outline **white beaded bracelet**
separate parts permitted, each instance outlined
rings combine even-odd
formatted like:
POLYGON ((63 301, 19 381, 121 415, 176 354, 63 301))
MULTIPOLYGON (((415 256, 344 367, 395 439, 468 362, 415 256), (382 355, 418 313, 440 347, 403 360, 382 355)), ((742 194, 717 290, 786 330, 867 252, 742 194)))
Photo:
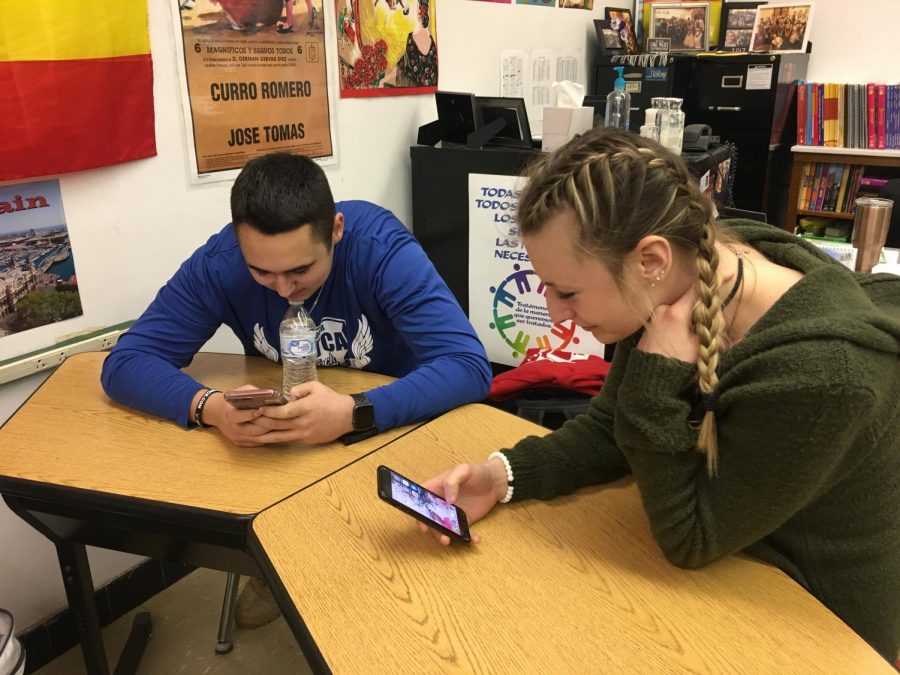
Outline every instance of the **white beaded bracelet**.
POLYGON ((510 463, 506 456, 502 452, 496 451, 489 455, 488 461, 495 458, 499 459, 505 467, 508 484, 507 491, 504 497, 500 499, 500 503, 507 503, 511 501, 514 492, 513 475, 510 463))

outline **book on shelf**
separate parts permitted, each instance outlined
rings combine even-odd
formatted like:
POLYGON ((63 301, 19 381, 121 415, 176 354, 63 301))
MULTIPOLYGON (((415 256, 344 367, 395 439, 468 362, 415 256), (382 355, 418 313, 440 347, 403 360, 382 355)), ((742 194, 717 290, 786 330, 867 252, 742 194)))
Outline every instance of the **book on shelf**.
POLYGON ((797 81, 797 143, 803 145, 807 145, 806 133, 807 129, 806 120, 807 98, 808 89, 805 82, 797 81))
POLYGON ((868 132, 867 137, 867 148, 872 149, 877 148, 876 133, 875 100, 876 96, 874 83, 870 83, 866 85, 867 97, 867 105, 866 103, 868 132))

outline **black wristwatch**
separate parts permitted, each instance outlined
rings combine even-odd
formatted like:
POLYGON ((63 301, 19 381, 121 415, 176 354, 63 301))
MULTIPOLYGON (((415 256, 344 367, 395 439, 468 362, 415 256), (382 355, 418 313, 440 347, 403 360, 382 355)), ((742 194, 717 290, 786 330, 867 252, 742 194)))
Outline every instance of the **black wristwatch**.
POLYGON ((365 393, 350 394, 354 401, 354 406, 352 418, 353 431, 367 431, 375 427, 374 407, 368 398, 365 393))

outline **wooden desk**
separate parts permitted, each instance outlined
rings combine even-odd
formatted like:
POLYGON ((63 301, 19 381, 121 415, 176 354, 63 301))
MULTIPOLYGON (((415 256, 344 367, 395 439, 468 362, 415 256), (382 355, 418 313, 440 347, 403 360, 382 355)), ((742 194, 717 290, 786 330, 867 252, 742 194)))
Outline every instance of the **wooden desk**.
MULTIPOLYGON (((212 429, 187 430, 109 401, 98 380, 105 353, 85 353, 69 358, 0 429, 0 489, 10 508, 56 544, 69 601, 78 625, 85 627, 80 635, 89 672, 106 673, 107 667, 101 641, 85 544, 248 574, 259 573, 247 544, 248 525, 254 514, 350 464, 413 428, 407 427, 389 431, 347 447, 338 442, 314 446, 292 443, 256 448, 237 448, 212 429)), ((203 383, 223 390, 247 383, 280 387, 281 367, 263 358, 218 354, 199 354, 187 370, 203 383)), ((355 392, 390 382, 394 378, 348 369, 321 369, 319 379, 340 392, 355 392)))
POLYGON ((525 672, 559 673, 740 672, 827 672, 894 673, 868 645, 803 589, 776 568, 736 555, 702 570, 685 571, 668 564, 652 538, 636 487, 627 480, 548 502, 531 501, 500 508, 473 527, 483 538, 479 545, 444 548, 415 529, 414 521, 377 499, 376 466, 384 463, 410 478, 422 480, 459 461, 484 459, 491 450, 508 445, 525 435, 546 433, 544 429, 486 406, 472 405, 446 414, 327 479, 264 511, 252 523, 262 565, 292 628, 315 669, 340 673, 525 672))

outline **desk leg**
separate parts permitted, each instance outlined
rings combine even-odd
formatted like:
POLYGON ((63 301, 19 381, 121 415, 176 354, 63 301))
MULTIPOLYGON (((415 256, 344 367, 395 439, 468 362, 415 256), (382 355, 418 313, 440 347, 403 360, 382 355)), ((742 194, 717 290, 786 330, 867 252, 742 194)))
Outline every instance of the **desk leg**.
POLYGON ((79 635, 87 671, 92 675, 109 675, 109 669, 103 644, 93 589, 93 584, 86 552, 84 545, 63 540, 55 542, 67 597, 79 635))
MULTIPOLYGON (((106 657, 94 595, 94 588, 89 563, 84 545, 63 540, 56 542, 57 551, 68 601, 78 631, 86 668, 91 675, 109 675, 109 667, 106 657)), ((152 622, 149 612, 140 612, 134 618, 131 630, 114 671, 114 675, 134 675, 145 647, 152 633, 152 622)))

